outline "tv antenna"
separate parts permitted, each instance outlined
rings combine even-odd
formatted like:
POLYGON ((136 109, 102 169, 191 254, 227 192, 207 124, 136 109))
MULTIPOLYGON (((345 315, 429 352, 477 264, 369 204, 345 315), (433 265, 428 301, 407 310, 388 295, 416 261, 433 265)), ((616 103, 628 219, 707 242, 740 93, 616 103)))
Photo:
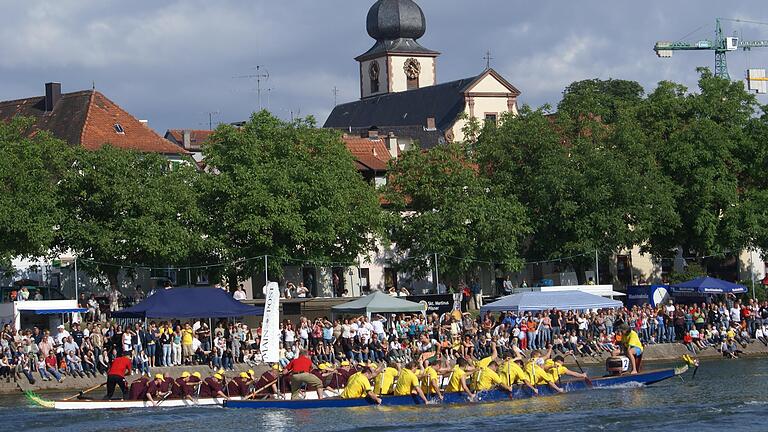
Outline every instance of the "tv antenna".
POLYGON ((334 106, 338 105, 337 104, 337 98, 339 93, 341 92, 339 90, 335 85, 332 90, 332 91, 334 98, 334 106))
POLYGON ((257 82, 257 93, 258 109, 261 110, 262 109, 261 98, 261 82, 264 81, 265 83, 269 80, 270 76, 269 72, 260 65, 255 66, 255 73, 251 74, 236 76, 232 78, 241 79, 255 79, 257 82))
MULTIPOLYGON (((214 116, 218 116, 222 113, 218 110, 214 111, 204 113, 208 115, 208 122, 209 130, 212 130, 212 120, 214 116)), ((206 123, 200 123, 200 125, 204 125, 206 123)))

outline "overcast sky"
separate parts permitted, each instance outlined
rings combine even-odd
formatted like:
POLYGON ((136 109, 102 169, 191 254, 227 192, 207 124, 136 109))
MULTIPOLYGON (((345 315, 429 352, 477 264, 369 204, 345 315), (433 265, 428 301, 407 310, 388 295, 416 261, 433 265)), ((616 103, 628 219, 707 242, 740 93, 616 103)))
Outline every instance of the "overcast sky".
MULTIPOLYGON (((354 57, 366 51, 374 42, 365 31, 365 16, 373 0, 207 0, 111 0, 0 0, 0 101, 43 94, 45 81, 60 81, 65 92, 87 89, 92 85, 161 133, 170 128, 207 128, 208 112, 219 111, 213 121, 228 122, 243 120, 258 107, 255 80, 233 77, 254 74, 259 64, 271 75, 263 87, 262 105, 282 117, 313 114, 322 125, 334 103, 334 85, 340 102, 359 99, 358 69, 354 57)), ((485 50, 492 51, 492 66, 522 91, 521 102, 536 106, 546 103, 557 104, 564 86, 576 80, 592 78, 619 78, 639 81, 649 91, 663 78, 695 86, 695 66, 712 66, 715 58, 711 51, 676 53, 672 59, 658 59, 651 48, 656 40, 677 40, 693 32, 687 39, 713 38, 715 16, 768 22, 768 1, 625 1, 419 0, 427 18, 427 33, 420 41, 425 47, 442 52, 438 60, 438 80, 442 82, 477 74, 483 70, 485 50)), ((731 77, 740 79, 747 67, 768 67, 768 49, 728 55, 731 77)), ((768 25, 724 22, 726 33, 738 32, 744 39, 768 39, 768 25)))

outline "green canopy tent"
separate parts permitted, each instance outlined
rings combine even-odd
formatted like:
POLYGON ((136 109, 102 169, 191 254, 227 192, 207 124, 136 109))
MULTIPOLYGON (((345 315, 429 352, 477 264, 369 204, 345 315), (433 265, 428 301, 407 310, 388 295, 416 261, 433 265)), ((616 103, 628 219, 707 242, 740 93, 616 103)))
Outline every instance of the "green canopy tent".
POLYGON ((343 304, 337 305, 332 307, 333 314, 344 313, 366 315, 369 317, 375 313, 394 313, 417 312, 423 313, 427 310, 425 304, 408 301, 400 298, 394 297, 379 291, 377 291, 369 295, 343 304))

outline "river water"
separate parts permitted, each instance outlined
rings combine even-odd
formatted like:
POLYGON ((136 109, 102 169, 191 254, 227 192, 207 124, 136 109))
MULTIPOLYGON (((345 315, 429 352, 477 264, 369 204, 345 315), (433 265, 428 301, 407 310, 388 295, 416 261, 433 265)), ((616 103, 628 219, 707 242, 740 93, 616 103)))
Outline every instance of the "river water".
MULTIPOLYGON (((466 432, 511 430, 582 431, 687 431, 695 428, 696 432, 731 430, 768 431, 768 358, 703 362, 695 378, 688 372, 683 381, 676 378, 644 388, 624 388, 602 389, 556 396, 481 405, 410 407, 378 407, 291 411, 268 411, 241 409, 203 408, 161 408, 157 409, 89 412, 58 411, 30 406, 22 395, 0 396, 0 430, 17 432, 52 430, 93 431, 186 431, 209 430, 218 432, 248 430, 283 431, 389 431, 402 430, 461 431, 466 432)), ((650 369, 669 365, 653 364, 650 369)), ((599 375, 599 371, 592 369, 593 375, 599 375)), ((53 394, 44 394, 48 398, 55 398, 53 394)))

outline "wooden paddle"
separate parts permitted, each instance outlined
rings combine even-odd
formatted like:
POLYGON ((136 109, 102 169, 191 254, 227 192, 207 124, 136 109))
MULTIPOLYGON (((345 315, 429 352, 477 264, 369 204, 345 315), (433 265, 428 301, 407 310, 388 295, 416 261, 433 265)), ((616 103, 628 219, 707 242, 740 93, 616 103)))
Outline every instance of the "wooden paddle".
POLYGON ((593 385, 591 379, 589 379, 586 375, 577 358, 573 352, 570 353, 573 357, 582 374, 585 374, 584 382, 590 387, 594 386, 593 385))
POLYGON ((64 399, 62 400, 66 401, 74 399, 83 395, 97 389, 106 385, 106 381, 105 383, 100 384, 79 392, 79 393, 64 399))
POLYGON ((252 393, 245 397, 245 401, 254 397, 260 392, 266 389, 276 383, 279 379, 279 378, 272 381, 261 388, 254 391, 252 393))

